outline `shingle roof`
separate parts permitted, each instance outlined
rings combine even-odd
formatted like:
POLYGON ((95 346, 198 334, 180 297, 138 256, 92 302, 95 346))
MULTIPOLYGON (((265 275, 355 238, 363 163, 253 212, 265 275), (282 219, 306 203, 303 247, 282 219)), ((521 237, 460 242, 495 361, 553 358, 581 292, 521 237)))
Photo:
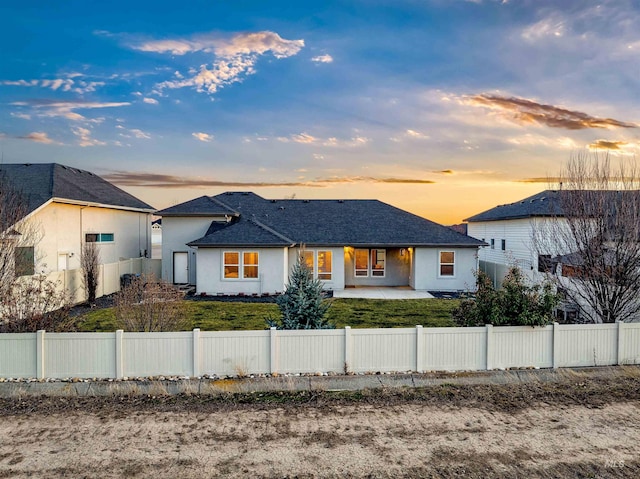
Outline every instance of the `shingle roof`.
POLYGON ((153 207, 94 174, 84 170, 69 167, 55 163, 43 163, 39 164, 0 164, 0 176, 26 197, 28 204, 28 214, 41 206, 51 199, 55 198, 64 200, 108 205, 124 209, 154 211, 153 207))
MULTIPOLYGON (((194 246, 228 246, 245 242, 277 246, 289 244, 302 244, 320 246, 394 246, 399 247, 422 246, 478 247, 485 243, 418 216, 376 200, 268 200, 252 193, 229 192, 212 197, 240 215, 239 220, 231 222, 227 227, 213 231, 190 244, 194 246)), ((192 208, 188 203, 176 206, 174 212, 182 209, 187 217, 192 208)), ((212 216, 216 210, 212 205, 212 216)))
POLYGON ((226 215, 231 216, 237 216, 237 212, 219 200, 214 197, 204 196, 155 212, 157 215, 164 216, 222 216, 226 215))
POLYGON ((537 194, 516 202, 495 207, 483 212, 463 220, 469 222, 493 221, 539 217, 559 216, 563 214, 560 204, 560 195, 559 191, 553 190, 546 190, 537 194))

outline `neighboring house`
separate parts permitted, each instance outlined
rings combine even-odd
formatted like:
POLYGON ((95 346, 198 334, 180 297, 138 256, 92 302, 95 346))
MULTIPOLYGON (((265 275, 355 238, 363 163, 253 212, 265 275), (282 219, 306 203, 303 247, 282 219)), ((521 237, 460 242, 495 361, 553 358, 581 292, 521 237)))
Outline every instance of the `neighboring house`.
POLYGON ((532 281, 536 282, 544 278, 544 273, 551 270, 551 255, 543 251, 538 252, 539 246, 534 245, 534 223, 548 221, 558 221, 561 216, 560 202, 558 192, 554 190, 547 190, 516 202, 498 206, 463 220, 468 222, 468 234, 489 244, 479 251, 480 269, 488 273, 494 280, 495 284, 500 284, 509 265, 518 265, 526 276, 532 281))
POLYGON ((26 204, 24 218, 14 228, 18 234, 28 227, 36 231, 36 238, 30 239, 30 244, 22 244, 16 251, 16 275, 26 275, 79 268, 83 242, 95 242, 99 245, 100 263, 112 263, 120 260, 150 255, 151 241, 151 219, 152 207, 90 172, 54 163, 41 164, 0 164, 0 178, 20 193, 26 204))
POLYGON ((356 286, 409 286, 416 290, 458 291, 474 288, 478 249, 482 242, 425 219, 376 200, 269 200, 249 192, 229 192, 214 196, 205 196, 156 212, 162 217, 163 237, 162 249, 163 278, 169 282, 196 284, 198 293, 217 294, 254 294, 284 292, 290 270, 302 249, 314 276, 322 281, 326 289, 340 290, 356 286))

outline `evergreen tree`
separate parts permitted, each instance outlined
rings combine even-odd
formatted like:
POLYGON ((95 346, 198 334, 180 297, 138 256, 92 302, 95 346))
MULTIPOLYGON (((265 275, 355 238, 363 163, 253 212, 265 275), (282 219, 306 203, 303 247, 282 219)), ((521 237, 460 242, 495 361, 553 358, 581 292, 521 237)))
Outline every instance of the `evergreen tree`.
POLYGON ((280 321, 270 319, 266 320, 270 327, 276 327, 280 329, 332 329, 336 327, 324 317, 330 306, 330 302, 323 298, 321 281, 313 278, 312 272, 306 264, 301 252, 292 270, 283 296, 278 297, 276 301, 281 313, 280 321))

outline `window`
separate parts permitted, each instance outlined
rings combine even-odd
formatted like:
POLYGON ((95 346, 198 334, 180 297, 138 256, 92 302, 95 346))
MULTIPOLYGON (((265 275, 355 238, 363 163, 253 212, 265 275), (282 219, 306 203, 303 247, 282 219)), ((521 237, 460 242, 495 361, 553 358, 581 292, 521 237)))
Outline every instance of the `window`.
POLYGON ((455 272, 455 252, 451 251, 440 251, 440 276, 454 276, 455 272))
POLYGON ((490 247, 491 249, 495 249, 495 239, 492 238, 490 241, 490 247))
POLYGON ((227 251, 223 253, 223 275, 225 279, 257 279, 259 276, 259 252, 247 252, 227 251))
POLYGON ((506 250, 506 239, 502 239, 501 242, 501 250, 504 251, 506 250))
POLYGON ((114 234, 112 233, 88 233, 86 234, 85 235, 85 242, 113 242, 114 240, 114 234))
POLYGON ((355 277, 364 277, 368 276, 369 270, 369 251, 366 249, 355 249, 355 277))
POLYGON ((258 279, 258 252, 243 252, 243 277, 249 279, 258 279))
POLYGON ((15 268, 15 276, 17 277, 21 276, 34 275, 35 271, 34 258, 34 247, 16 247, 14 252, 15 268))
POLYGON ((302 252, 304 262, 309 269, 312 275, 314 274, 314 252, 312 251, 306 251, 306 250, 302 252))
POLYGON ((318 251, 317 255, 318 273, 317 278, 321 280, 332 280, 332 251, 318 251))
POLYGON ((371 249, 371 260, 372 276, 377 277, 384 277, 385 273, 385 269, 386 251, 383 249, 371 249))
MULTIPOLYGON (((552 273, 555 268, 551 259, 551 255, 547 254, 539 254, 538 257, 538 272, 543 272, 552 273)), ((564 273, 564 266, 563 271, 564 273)))

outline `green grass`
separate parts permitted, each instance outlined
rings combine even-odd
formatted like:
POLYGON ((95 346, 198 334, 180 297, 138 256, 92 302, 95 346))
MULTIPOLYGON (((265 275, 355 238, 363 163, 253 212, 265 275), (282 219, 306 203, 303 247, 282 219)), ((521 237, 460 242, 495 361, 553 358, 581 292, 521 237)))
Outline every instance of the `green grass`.
MULTIPOLYGON (((451 317, 451 310, 459 304, 459 300, 440 299, 390 300, 350 299, 334 299, 328 313, 329 320, 335 324, 338 329, 347 325, 356 328, 374 328, 413 327, 418 324, 428 327, 439 327, 454 326, 451 317)), ((191 322, 191 328, 212 331, 249 330, 261 330, 266 328, 265 317, 279 318, 279 309, 275 303, 254 303, 203 301, 187 301, 187 313, 191 322)), ((87 313, 79 323, 79 329, 83 331, 114 331, 117 327, 113 308, 107 308, 87 313)))

